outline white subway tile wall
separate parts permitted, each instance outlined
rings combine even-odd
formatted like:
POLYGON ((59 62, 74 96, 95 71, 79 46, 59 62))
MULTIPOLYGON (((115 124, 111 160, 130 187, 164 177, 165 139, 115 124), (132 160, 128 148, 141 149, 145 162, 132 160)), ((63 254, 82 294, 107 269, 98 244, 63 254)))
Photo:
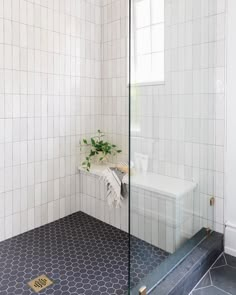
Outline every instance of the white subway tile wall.
POLYGON ((192 180, 199 185, 194 197, 194 214, 196 218, 195 222, 199 227, 206 226, 214 227, 218 231, 223 231, 223 211, 224 165, 225 111, 225 25, 226 9, 225 0, 214 1, 196 0, 165 0, 165 80, 163 85, 144 86, 136 85, 132 92, 131 111, 132 115, 131 122, 132 128, 131 151, 132 159, 134 159, 134 152, 139 152, 150 155, 149 170, 153 172, 183 179, 192 180), (216 196, 215 207, 210 207, 210 200, 212 196, 216 196))
MULTIPOLYGON (((159 194, 150 190, 132 186, 131 191, 132 205, 130 209, 130 218, 132 234, 140 239, 171 253, 175 252, 187 239, 191 237, 195 231, 192 212, 194 206, 193 201, 194 192, 185 193, 181 196, 174 197, 170 197, 166 194, 159 194)), ((110 207, 107 202, 106 197, 107 191, 107 187, 99 175, 81 171, 80 176, 81 212, 82 211, 98 219, 122 230, 128 232, 129 224, 128 198, 127 197, 122 200, 122 206, 118 208, 110 207)))
POLYGON ((96 175, 92 173, 82 172, 81 170, 80 175, 80 184, 79 189, 80 187, 81 201, 81 211, 82 211, 98 219, 118 228, 124 231, 128 232, 128 198, 125 198, 122 202, 122 206, 119 208, 114 208, 109 206, 106 198, 107 192, 107 186, 101 178, 101 176, 96 175))
POLYGON ((128 162, 128 144, 129 140, 128 135, 129 131, 128 124, 128 108, 129 104, 128 93, 128 66, 128 13, 128 9, 129 1, 125 0, 103 0, 102 15, 102 95, 102 123, 103 129, 111 141, 119 145, 123 152, 112 161, 117 162, 123 161, 128 162))
POLYGON ((194 204, 193 199, 194 193, 192 192, 186 193, 175 198, 171 197, 171 198, 166 194, 160 194, 133 186, 131 190, 132 201, 132 205, 130 210, 131 214, 131 230, 133 235, 141 239, 170 253, 174 253, 187 240, 192 237, 196 230, 193 218, 192 212, 194 204))
MULTIPOLYGON (((108 139, 119 145, 123 152, 113 161, 128 161, 128 0, 0 0, 0 217, 0 241, 57 219, 80 209, 93 215, 97 208, 96 203, 90 202, 80 190, 80 180, 76 173, 76 168, 81 160, 79 149, 80 139, 94 134, 97 129, 101 129, 108 135, 108 139)), ((132 151, 148 154, 150 158, 149 170, 161 174, 193 180, 199 184, 194 200, 194 205, 197 222, 205 226, 215 224, 216 230, 223 231, 224 144, 225 72, 225 0, 165 0, 165 81, 163 85, 136 87, 132 95, 132 120, 138 128, 132 131, 132 151), (209 206, 209 201, 212 195, 216 196, 215 212, 209 206)), ((106 221, 121 228, 122 219, 111 220, 107 216, 106 221)), ((123 208, 123 214, 127 214, 127 209, 123 208)))
POLYGON ((101 121, 101 111, 102 93, 101 84, 102 32, 101 17, 102 9, 100 0, 0 0, 0 241, 65 216, 80 209, 80 202, 79 189, 76 183, 76 169, 79 159, 78 147, 80 138, 94 133, 101 121))
MULTIPOLYGON (((133 88, 131 100, 131 125, 132 129, 131 148, 132 161, 134 152, 139 152, 150 155, 149 170, 153 172, 196 182, 199 188, 194 192, 192 213, 195 219, 191 225, 194 232, 204 226, 214 228, 218 231, 223 231, 224 144, 225 84, 225 0, 214 1, 184 0, 165 0, 165 82, 161 85, 145 86, 139 85, 133 88), (216 197, 215 206, 211 208, 210 203, 212 196, 216 197)), ((128 150, 128 57, 127 39, 128 33, 128 1, 122 0, 104 0, 102 8, 102 127, 108 135, 109 139, 121 146, 123 154, 113 161, 127 160, 128 150)), ((92 198, 90 193, 82 192, 81 207, 84 212, 97 216, 98 218, 118 227, 124 229, 119 220, 120 210, 114 212, 109 210, 105 202, 92 198)), ((136 194, 131 191, 131 220, 135 220, 134 211, 136 201, 136 194)), ((137 220, 132 223, 131 232, 137 236, 138 225, 137 220)), ((144 214, 139 214, 139 219, 143 219, 143 224, 147 224, 151 220, 144 214)), ((158 231, 160 239, 161 231, 152 224, 155 235, 158 231)), ((129 210, 123 205, 123 214, 129 210)))

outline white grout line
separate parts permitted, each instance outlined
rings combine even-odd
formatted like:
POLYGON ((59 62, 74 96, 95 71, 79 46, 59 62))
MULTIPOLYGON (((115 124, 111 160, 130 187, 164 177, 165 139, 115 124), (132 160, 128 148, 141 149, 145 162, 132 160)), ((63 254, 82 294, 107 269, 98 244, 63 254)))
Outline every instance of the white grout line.
POLYGON ((227 266, 226 264, 221 266, 217 266, 213 268, 210 269, 213 270, 218 269, 222 267, 227 266))
POLYGON ((211 269, 210 268, 209 273, 211 284, 212 285, 213 285, 211 273, 211 269))
POLYGON ((210 287, 212 287, 212 285, 210 285, 208 286, 202 287, 194 290, 192 291, 202 290, 206 289, 210 287))
POLYGON ((191 295, 191 294, 194 290, 198 290, 202 288, 200 288, 196 289, 196 288, 198 285, 202 280, 208 273, 209 272, 211 272, 209 271, 213 268, 212 267, 216 262, 217 260, 218 262, 218 258, 219 260, 221 256, 224 255, 223 251, 219 257, 218 257, 216 261, 214 261, 214 262, 205 274, 200 280, 194 287, 189 295, 191 295))
POLYGON ((231 295, 233 294, 227 292, 222 289, 218 288, 219 287, 214 286, 215 288, 221 291, 226 294, 231 295))
POLYGON ((221 291, 226 294, 231 295, 233 294, 227 292, 222 289, 219 288, 214 285, 211 285, 207 286, 201 288, 195 289, 192 291, 193 292, 188 295, 193 295, 194 290, 195 291, 202 290, 206 289, 210 287, 213 287, 221 291))
POLYGON ((226 265, 228 264, 227 261, 225 254, 224 252, 223 255, 226 265))
MULTIPOLYGON (((201 289, 202 288, 196 288, 199 284, 205 277, 207 275, 209 271, 207 271, 204 276, 199 280, 201 281, 198 281, 196 285, 194 287, 191 292, 193 292, 193 291, 201 289)), ((202 287, 205 288, 206 288, 206 287, 202 287)), ((210 286, 206 286, 208 287, 210 286)), ((191 295, 190 293, 189 295, 191 295)))
POLYGON ((234 269, 236 269, 236 266, 232 266, 228 264, 225 254, 224 256, 224 260, 225 258, 226 265, 234 269))
POLYGON ((211 267, 210 269, 216 269, 223 266, 227 265, 227 263, 223 252, 214 263, 211 267), (225 264, 223 265, 218 266, 214 267, 213 267, 222 256, 224 257, 225 264))
POLYGON ((230 266, 232 265, 226 265, 229 267, 235 270, 236 268, 236 267, 230 266))

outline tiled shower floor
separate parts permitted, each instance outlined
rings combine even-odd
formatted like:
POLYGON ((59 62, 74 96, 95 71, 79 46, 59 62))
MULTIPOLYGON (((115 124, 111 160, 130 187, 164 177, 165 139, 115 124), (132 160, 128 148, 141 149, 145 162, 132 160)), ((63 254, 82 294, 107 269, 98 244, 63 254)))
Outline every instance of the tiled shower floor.
MULTIPOLYGON (((127 294, 128 274, 128 235, 125 233, 109 225, 87 215, 81 212, 79 212, 62 219, 5 241, 0 243, 0 295, 9 294, 36 294, 28 287, 27 282, 43 274, 48 276, 55 284, 40 292, 40 294, 69 295, 73 294, 98 295, 127 294)), ((134 286, 148 273, 158 266, 169 254, 136 238, 131 237, 131 285, 134 286)))
POLYGON ((190 295, 236 295, 236 258, 229 255, 223 253, 218 259, 207 273, 198 284, 195 288, 190 295))

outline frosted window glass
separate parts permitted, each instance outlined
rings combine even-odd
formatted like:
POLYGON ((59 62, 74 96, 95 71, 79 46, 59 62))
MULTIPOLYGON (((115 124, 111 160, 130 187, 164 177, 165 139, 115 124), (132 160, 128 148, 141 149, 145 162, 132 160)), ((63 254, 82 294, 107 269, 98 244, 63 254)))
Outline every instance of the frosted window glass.
POLYGON ((131 50, 132 54, 131 66, 132 80, 133 83, 147 83, 164 82, 164 43, 165 45, 164 36, 165 31, 164 24, 164 4, 165 0, 133 0, 134 5, 132 22, 132 46, 131 50))
POLYGON ((137 53, 138 55, 143 54, 151 53, 151 40, 150 35, 151 37, 150 31, 150 27, 146 27, 148 28, 145 28, 137 30, 137 49, 137 53))
POLYGON ((142 56, 138 56, 137 59, 136 77, 138 83, 141 82, 149 82, 151 78, 152 71, 151 70, 151 55, 144 55, 142 56))
POLYGON ((152 11, 151 9, 152 15, 152 24, 160 23, 164 22, 164 1, 162 0, 152 0, 152 11))
POLYGON ((164 24, 160 24, 152 26, 152 52, 155 52, 164 51, 164 24))
POLYGON ((159 52, 161 53, 153 53, 152 56, 152 78, 156 81, 163 81, 164 79, 164 52, 159 52))
POLYGON ((150 0, 137 0, 136 5, 136 27, 139 28, 140 28, 151 25, 150 24, 150 0))

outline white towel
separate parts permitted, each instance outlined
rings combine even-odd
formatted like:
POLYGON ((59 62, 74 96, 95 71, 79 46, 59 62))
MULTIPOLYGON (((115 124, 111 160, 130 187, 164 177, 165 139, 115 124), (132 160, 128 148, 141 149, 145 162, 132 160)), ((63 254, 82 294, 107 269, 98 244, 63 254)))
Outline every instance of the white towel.
POLYGON ((119 178, 114 171, 113 171, 109 168, 107 168, 103 173, 102 178, 105 182, 107 186, 107 196, 106 194, 108 204, 110 207, 114 207, 118 208, 121 207, 121 202, 123 199, 123 198, 121 194, 121 184, 122 184, 119 178))
POLYGON ((128 176, 129 174, 128 173, 126 174, 125 175, 122 180, 123 183, 128 185, 129 183, 129 177, 128 176))

